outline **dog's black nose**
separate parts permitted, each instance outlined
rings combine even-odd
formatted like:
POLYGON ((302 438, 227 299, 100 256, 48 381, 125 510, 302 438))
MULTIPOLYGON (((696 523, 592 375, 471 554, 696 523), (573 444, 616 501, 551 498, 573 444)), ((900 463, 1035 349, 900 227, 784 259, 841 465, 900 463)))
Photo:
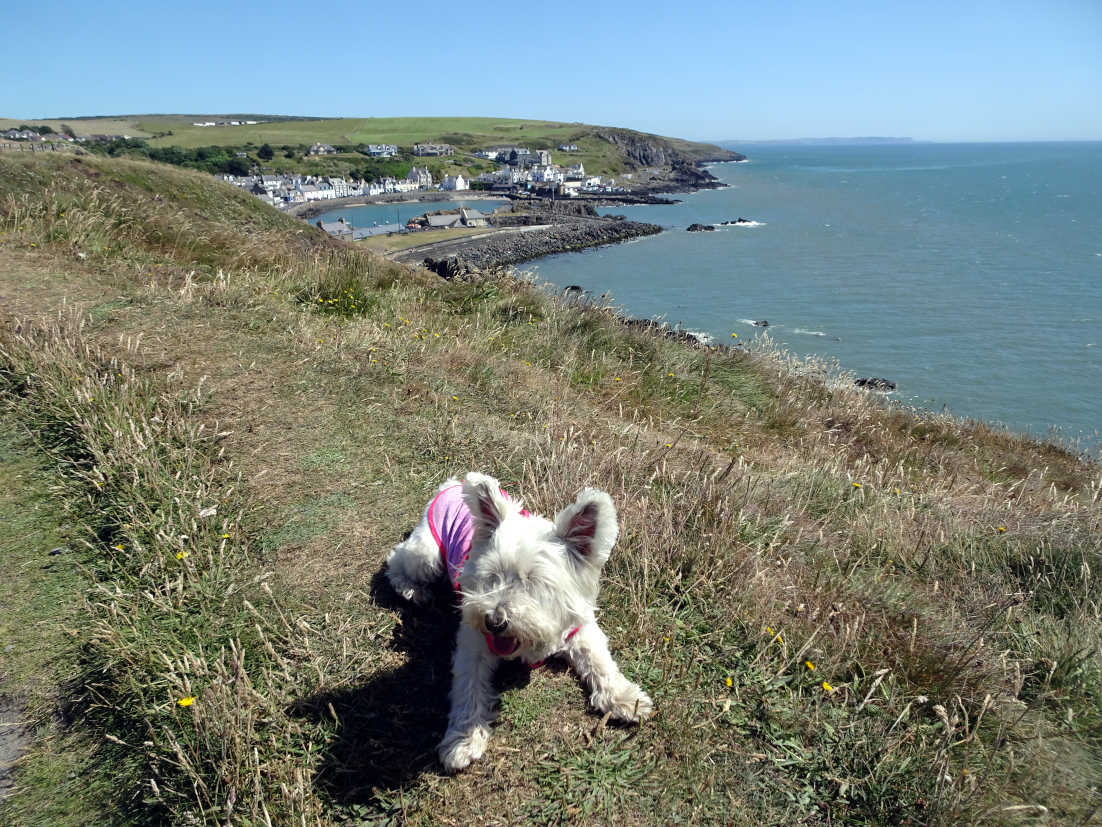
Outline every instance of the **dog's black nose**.
POLYGON ((485 625, 488 632, 493 635, 501 635, 507 631, 509 625, 507 620, 502 615, 494 613, 485 615, 485 625))

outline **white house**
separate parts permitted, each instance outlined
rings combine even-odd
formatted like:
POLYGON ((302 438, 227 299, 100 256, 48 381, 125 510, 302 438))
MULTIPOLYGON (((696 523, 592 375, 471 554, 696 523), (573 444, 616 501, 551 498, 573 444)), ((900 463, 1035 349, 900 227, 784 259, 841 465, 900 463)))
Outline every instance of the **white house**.
POLYGON ((410 171, 407 176, 406 180, 415 184, 416 189, 431 188, 433 184, 432 176, 427 167, 420 167, 412 166, 410 171))
POLYGON ((563 171, 556 165, 535 165, 531 171, 531 181, 538 183, 561 183, 564 179, 563 171))
POLYGON ((440 186, 441 190, 456 191, 470 190, 469 183, 460 173, 455 176, 446 175, 440 186))
POLYGON ((387 158, 392 157, 398 153, 398 149, 396 145, 382 144, 369 144, 366 146, 367 154, 372 157, 378 157, 387 158))

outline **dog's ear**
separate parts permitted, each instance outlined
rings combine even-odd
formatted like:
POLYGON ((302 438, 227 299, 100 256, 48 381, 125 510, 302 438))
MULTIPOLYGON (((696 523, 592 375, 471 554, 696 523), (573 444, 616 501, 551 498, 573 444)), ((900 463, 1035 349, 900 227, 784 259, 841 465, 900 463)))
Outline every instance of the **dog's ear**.
POLYGON ((587 488, 581 491, 572 505, 566 507, 556 515, 555 524, 556 533, 564 542, 576 561, 601 569, 607 560, 618 535, 618 530, 616 510, 608 494, 597 489, 587 488))
POLYGON ((463 498, 473 517, 476 538, 487 538, 493 534, 508 513, 508 501, 502 493, 498 482, 494 477, 472 471, 465 476, 462 490, 463 498))

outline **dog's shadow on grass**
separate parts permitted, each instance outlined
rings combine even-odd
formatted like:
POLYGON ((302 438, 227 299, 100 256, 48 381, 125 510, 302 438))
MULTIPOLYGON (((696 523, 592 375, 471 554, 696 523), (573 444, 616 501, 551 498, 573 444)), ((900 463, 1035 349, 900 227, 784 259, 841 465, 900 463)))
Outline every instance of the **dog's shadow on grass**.
MULTIPOLYGON (((459 620, 457 598, 451 586, 442 579, 426 606, 415 606, 398 597, 381 571, 371 580, 371 596, 376 605, 400 613, 388 648, 408 656, 402 665, 374 676, 361 685, 337 691, 320 693, 295 702, 290 714, 332 724, 334 713, 338 722, 336 739, 329 743, 314 781, 318 790, 339 805, 378 803, 376 793, 406 786, 425 773, 442 773, 436 751, 447 724, 452 657, 459 620)), ((502 691, 527 685, 530 669, 517 664, 501 664, 494 682, 502 691)))

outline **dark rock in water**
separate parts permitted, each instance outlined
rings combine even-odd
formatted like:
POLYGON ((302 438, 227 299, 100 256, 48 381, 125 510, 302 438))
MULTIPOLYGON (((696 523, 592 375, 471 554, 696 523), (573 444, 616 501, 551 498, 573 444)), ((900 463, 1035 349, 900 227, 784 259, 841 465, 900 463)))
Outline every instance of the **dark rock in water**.
POLYGON ((581 286, 576 284, 572 284, 564 288, 563 293, 580 293, 585 291, 581 286))
POLYGON ((758 327, 765 328, 769 326, 768 320, 758 320, 753 322, 754 327, 758 327))
POLYGON ((859 378, 854 381, 855 386, 865 388, 870 390, 889 391, 894 391, 896 388, 896 383, 883 378, 873 377, 867 378, 859 378))
POLYGON ((715 231, 714 225, 707 224, 693 223, 687 228, 687 232, 715 231))
POLYGON ((708 347, 708 342, 700 336, 691 332, 672 326, 668 323, 649 319, 625 318, 622 322, 629 328, 650 330, 664 337, 699 347, 708 347))

